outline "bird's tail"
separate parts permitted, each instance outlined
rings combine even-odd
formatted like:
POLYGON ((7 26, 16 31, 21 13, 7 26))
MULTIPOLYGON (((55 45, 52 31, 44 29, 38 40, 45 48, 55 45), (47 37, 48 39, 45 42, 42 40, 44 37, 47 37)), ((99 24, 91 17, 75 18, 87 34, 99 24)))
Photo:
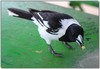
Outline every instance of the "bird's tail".
POLYGON ((32 17, 32 13, 19 9, 13 8, 8 8, 8 14, 11 16, 17 17, 29 20, 33 20, 31 19, 32 17))

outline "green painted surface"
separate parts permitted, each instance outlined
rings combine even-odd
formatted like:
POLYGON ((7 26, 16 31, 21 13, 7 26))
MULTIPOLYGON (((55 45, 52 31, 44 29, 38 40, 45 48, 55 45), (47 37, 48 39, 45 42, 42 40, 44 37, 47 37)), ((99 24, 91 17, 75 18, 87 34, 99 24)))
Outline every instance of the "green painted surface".
POLYGON ((81 12, 75 11, 72 9, 68 9, 60 7, 54 5, 50 5, 42 2, 2 2, 2 44, 1 42, 2 46, 2 67, 5 68, 70 68, 77 67, 77 66, 76 62, 81 58, 88 52, 89 53, 93 52, 96 49, 98 49, 98 43, 99 39, 98 34, 98 30, 99 26, 98 21, 98 17, 93 15, 88 14, 81 12), (7 8, 11 8, 12 7, 19 8, 25 10, 27 10, 27 8, 41 9, 45 9, 52 10, 65 13, 71 15, 77 19, 83 27, 85 31, 85 36, 84 41, 86 48, 86 49, 82 51, 78 45, 77 43, 70 43, 76 48, 73 50, 71 50, 65 47, 61 42, 57 41, 52 41, 52 45, 54 49, 58 52, 62 53, 63 55, 63 57, 62 58, 56 57, 50 53, 49 54, 48 47, 43 39, 41 39, 39 35, 37 30, 37 26, 33 23, 30 21, 23 19, 12 17, 8 16, 7 12, 7 8))

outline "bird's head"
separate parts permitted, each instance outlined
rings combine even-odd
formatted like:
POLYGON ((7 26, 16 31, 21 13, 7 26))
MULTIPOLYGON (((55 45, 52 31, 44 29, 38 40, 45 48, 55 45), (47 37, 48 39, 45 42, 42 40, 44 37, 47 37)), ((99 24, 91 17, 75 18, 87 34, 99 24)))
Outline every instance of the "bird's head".
POLYGON ((69 36, 67 37, 70 42, 75 42, 73 41, 77 42, 82 49, 85 49, 84 42, 83 43, 84 37, 84 32, 82 27, 76 24, 72 24, 68 29, 68 32, 66 34, 69 36))

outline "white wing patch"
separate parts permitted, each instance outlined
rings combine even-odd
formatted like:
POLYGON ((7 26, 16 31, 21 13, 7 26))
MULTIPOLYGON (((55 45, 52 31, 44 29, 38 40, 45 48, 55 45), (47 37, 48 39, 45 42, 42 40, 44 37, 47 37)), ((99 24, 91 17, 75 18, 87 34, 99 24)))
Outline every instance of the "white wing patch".
POLYGON ((8 10, 9 17, 10 16, 18 16, 20 15, 16 14, 15 13, 8 10))
POLYGON ((40 20, 37 21, 35 17, 34 16, 31 18, 35 24, 39 27, 41 27, 41 26, 45 29, 47 29, 48 26, 49 28, 48 21, 44 21, 44 19, 42 24, 40 20), (39 21, 39 22, 38 23, 38 21, 39 21), (44 24, 43 25, 43 23, 44 23, 44 24))
POLYGON ((34 16, 31 18, 33 21, 38 27, 41 26, 38 22, 34 16))
POLYGON ((42 16, 38 13, 37 13, 39 17, 43 20, 42 16))

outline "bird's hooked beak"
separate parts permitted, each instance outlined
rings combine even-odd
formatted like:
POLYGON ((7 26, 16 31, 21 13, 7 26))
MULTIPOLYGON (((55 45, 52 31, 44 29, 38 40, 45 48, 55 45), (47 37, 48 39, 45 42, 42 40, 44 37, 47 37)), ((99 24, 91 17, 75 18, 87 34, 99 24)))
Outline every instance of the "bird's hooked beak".
POLYGON ((78 35, 77 39, 76 37, 76 42, 81 46, 82 50, 86 48, 85 47, 83 41, 82 35, 78 35))

